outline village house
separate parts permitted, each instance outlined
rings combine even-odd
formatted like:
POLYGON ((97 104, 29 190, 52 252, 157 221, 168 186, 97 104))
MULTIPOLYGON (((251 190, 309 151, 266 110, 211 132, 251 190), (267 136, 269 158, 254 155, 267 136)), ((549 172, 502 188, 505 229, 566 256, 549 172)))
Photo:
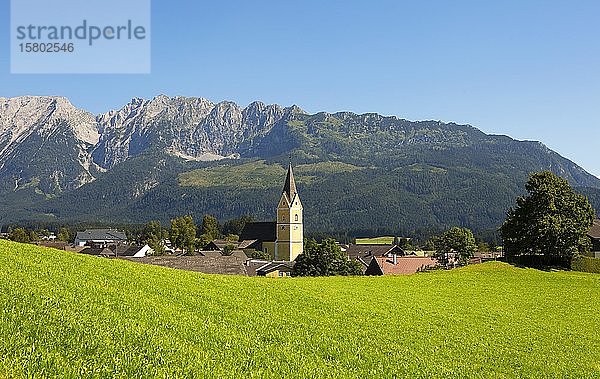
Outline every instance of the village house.
POLYGON ((227 251, 211 250, 201 250, 196 252, 196 255, 203 256, 215 257, 222 256, 234 256, 243 261, 247 260, 249 258, 243 250, 236 249, 236 250, 227 251))
POLYGON ((248 277, 249 276, 281 277, 288 277, 292 276, 293 268, 293 262, 281 261, 252 260, 251 260, 248 260, 245 264, 248 277))
POLYGON ((390 245, 372 245, 350 244, 342 247, 349 259, 358 261, 361 265, 364 275, 398 275, 413 274, 420 271, 437 266, 438 262, 434 259, 429 257, 416 256, 414 253, 410 254, 406 252, 398 246, 394 244, 390 245))
POLYGON ((350 260, 357 260, 361 265, 363 273, 365 272, 373 257, 393 257, 394 255, 403 256, 407 254, 397 245, 373 245, 352 244, 341 246, 343 252, 345 252, 350 260))
POLYGON ((429 257, 409 256, 402 256, 394 255, 391 257, 381 256, 373 257, 365 271, 365 275, 375 276, 382 275, 400 275, 413 274, 429 268, 435 268, 438 264, 434 258, 429 257))
POLYGON ((112 244, 118 244, 127 242, 127 238, 124 232, 113 229, 90 229, 76 233, 75 245, 80 247, 85 246, 106 247, 112 244))
POLYGON ((600 258, 600 219, 596 219, 587 234, 591 241, 592 245, 592 250, 591 250, 593 254, 596 258, 600 258))
MULTIPOLYGON (((149 256, 138 258, 131 256, 118 256, 120 258, 141 263, 149 264, 172 268, 209 274, 252 276, 260 276, 276 278, 289 277, 292 275, 293 267, 293 263, 285 261, 273 261, 248 259, 242 251, 238 251, 231 255, 225 256, 216 251, 206 251, 204 255, 184 256, 149 256)), ((103 252, 111 258, 110 252, 103 252)))
POLYGON ((51 240, 53 241, 46 240, 43 240, 35 242, 36 245, 46 247, 52 248, 60 250, 66 250, 66 248, 69 244, 67 242, 61 241, 51 240))
POLYGON ((217 251, 224 252, 228 249, 237 249, 239 245, 239 242, 234 241, 230 241, 222 239, 215 239, 207 244, 204 248, 204 250, 209 251, 217 251))
POLYGON ((500 259, 502 259, 504 256, 502 251, 488 251, 486 252, 475 252, 473 258, 470 263, 481 263, 489 261, 494 261, 500 259), (476 261, 472 260, 475 259, 476 261))
POLYGON ((97 256, 109 258, 119 258, 123 257, 136 258, 142 258, 152 254, 153 250, 147 245, 142 246, 130 245, 111 245, 107 246, 98 246, 96 247, 92 246, 83 248, 80 253, 84 254, 97 256))

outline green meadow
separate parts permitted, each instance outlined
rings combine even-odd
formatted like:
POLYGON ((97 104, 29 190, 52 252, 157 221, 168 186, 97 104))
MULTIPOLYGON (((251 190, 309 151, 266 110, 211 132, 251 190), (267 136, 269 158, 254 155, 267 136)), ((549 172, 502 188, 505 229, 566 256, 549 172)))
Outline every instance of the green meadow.
POLYGON ((356 238, 356 244, 363 245, 392 245, 394 240, 394 236, 381 236, 383 237, 363 238, 356 238))
POLYGON ((600 377, 600 275, 569 272, 543 272, 494 262, 450 271, 439 271, 399 277, 358 277, 269 279, 204 275, 118 260, 102 259, 0 240, 0 377, 146 377, 253 378, 479 377, 600 377))
MULTIPOLYGON (((178 176, 179 184, 184 187, 218 187, 250 189, 262 189, 282 186, 282 178, 286 175, 287 168, 275 163, 268 163, 263 160, 255 160, 237 165, 219 165, 195 170, 183 173, 178 176)), ((324 180, 329 175, 347 172, 354 172, 365 168, 341 162, 327 162, 297 165, 294 169, 297 182, 303 184, 312 184, 324 180)))

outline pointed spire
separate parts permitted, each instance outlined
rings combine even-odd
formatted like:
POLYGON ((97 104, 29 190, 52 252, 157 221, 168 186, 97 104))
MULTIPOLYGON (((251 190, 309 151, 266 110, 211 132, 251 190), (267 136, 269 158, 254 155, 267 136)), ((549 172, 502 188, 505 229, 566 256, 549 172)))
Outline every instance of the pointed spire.
POLYGON ((297 192, 291 161, 290 161, 287 173, 287 175, 283 190, 283 193, 286 193, 290 202, 292 201, 297 192))

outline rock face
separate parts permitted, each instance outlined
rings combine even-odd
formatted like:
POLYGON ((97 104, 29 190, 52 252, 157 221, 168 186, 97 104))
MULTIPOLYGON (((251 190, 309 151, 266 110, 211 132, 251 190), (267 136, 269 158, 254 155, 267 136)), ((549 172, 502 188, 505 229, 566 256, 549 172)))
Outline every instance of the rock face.
POLYGON ((133 99, 128 105, 117 111, 112 111, 97 117, 102 133, 100 141, 93 152, 94 161, 102 167, 109 169, 120 163, 149 149, 165 151, 175 156, 190 160, 213 160, 242 155, 259 140, 265 137, 284 115, 286 111, 277 105, 268 105, 258 102, 254 102, 244 109, 231 102, 223 102, 216 104, 202 98, 192 98, 159 96, 151 100, 133 99))
POLYGON ((214 103, 202 98, 169 97, 161 95, 151 100, 135 98, 123 108, 96 116, 75 107, 65 98, 28 96, 12 98, 0 98, 0 176, 2 188, 16 190, 24 186, 32 185, 45 194, 56 194, 66 190, 77 188, 94 180, 98 174, 144 152, 167 153, 185 160, 206 161, 245 156, 255 152, 260 143, 286 115, 302 112, 296 108, 285 109, 279 106, 254 102, 244 109, 231 102, 214 103))
POLYGON ((94 180, 99 168, 91 160, 90 150, 98 143, 100 135, 95 118, 92 114, 76 108, 64 97, 39 97, 25 96, 10 99, 0 98, 0 176, 3 188, 10 187, 15 189, 32 183, 45 193, 55 193, 75 188, 94 180))

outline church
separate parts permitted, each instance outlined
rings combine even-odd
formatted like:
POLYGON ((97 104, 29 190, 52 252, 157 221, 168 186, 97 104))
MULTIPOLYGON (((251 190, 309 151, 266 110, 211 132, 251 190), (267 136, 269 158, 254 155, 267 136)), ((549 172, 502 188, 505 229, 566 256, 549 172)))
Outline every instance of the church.
POLYGON ((294 261, 303 251, 304 244, 303 223, 303 207, 297 190, 291 163, 290 162, 288 169, 285 182, 281 196, 276 210, 277 218, 275 222, 262 222, 248 223, 245 227, 240 236, 240 240, 247 245, 263 251, 268 254, 276 261, 294 261))

